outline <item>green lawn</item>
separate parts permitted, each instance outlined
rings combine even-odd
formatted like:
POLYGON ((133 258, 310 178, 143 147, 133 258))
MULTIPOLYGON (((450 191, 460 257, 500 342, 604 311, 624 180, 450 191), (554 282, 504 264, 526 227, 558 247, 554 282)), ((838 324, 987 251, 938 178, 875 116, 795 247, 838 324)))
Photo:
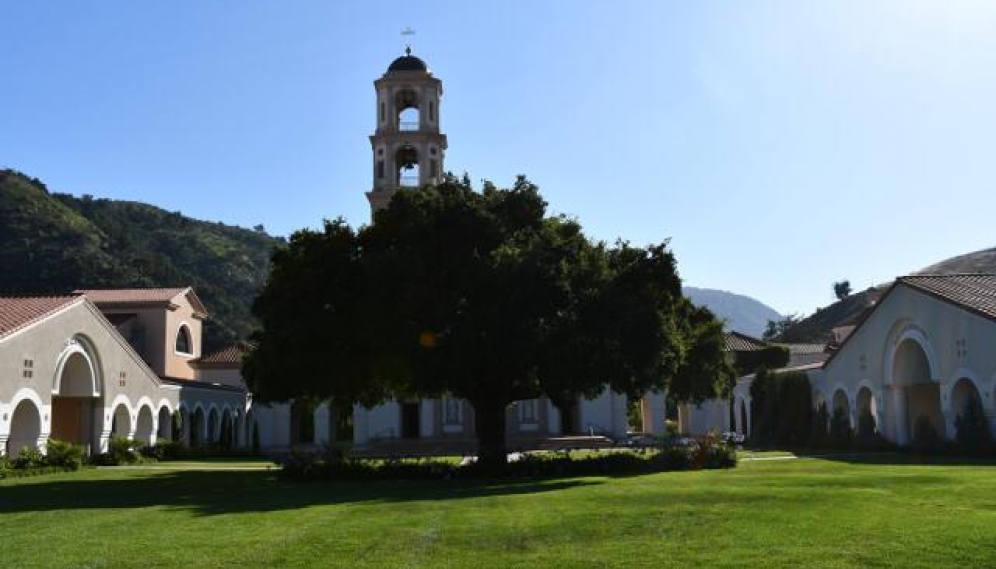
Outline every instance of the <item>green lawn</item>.
POLYGON ((534 482, 448 482, 292 483, 280 481, 269 471, 183 470, 100 470, 0 481, 0 568, 171 567, 198 568, 221 567, 703 567, 996 567, 996 464, 877 464, 801 458, 797 460, 745 461, 736 470, 661 474, 620 478, 587 478, 534 482))

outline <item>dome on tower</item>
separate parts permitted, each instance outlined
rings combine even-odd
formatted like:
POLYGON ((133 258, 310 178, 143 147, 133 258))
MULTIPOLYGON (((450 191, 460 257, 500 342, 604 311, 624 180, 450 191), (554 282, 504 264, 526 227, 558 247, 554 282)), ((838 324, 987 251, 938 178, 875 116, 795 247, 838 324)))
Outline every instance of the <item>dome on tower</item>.
POLYGON ((410 47, 406 49, 406 55, 399 57, 392 62, 388 68, 387 72, 394 72, 398 71, 407 72, 427 72, 428 68, 425 62, 416 56, 411 55, 411 51, 410 47))

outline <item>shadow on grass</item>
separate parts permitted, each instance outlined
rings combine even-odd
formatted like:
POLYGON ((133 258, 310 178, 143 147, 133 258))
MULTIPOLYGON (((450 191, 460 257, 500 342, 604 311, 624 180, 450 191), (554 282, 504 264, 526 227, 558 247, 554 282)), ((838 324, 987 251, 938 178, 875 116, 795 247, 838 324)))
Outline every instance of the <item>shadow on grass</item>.
POLYGON ((984 454, 973 455, 955 454, 939 454, 919 453, 906 450, 856 450, 808 449, 762 448, 758 452, 783 451, 793 454, 799 458, 811 458, 857 465, 863 464, 872 465, 925 465, 948 466, 996 466, 996 456, 984 454))
POLYGON ((280 511, 325 505, 455 500, 470 498, 537 494, 599 484, 598 480, 519 481, 402 481, 334 482, 293 482, 281 480, 272 472, 172 471, 138 476, 116 476, 98 479, 68 476, 52 480, 32 479, 20 483, 0 485, 0 513, 31 512, 77 509, 102 509, 155 507, 188 509, 200 515, 280 511))
POLYGON ((996 457, 988 456, 942 455, 923 454, 903 451, 881 452, 853 452, 800 454, 799 457, 809 457, 851 464, 886 465, 980 466, 996 467, 996 457))

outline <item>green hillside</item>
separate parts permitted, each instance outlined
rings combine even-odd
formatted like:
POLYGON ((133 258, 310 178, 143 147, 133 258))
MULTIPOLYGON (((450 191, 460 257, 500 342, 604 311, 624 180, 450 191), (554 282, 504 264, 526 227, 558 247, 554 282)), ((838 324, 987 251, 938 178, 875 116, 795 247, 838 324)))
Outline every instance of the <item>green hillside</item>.
POLYGON ((266 275, 271 249, 281 241, 262 232, 193 219, 146 204, 50 193, 42 182, 11 170, 1 170, 0 175, 0 291, 8 293, 63 293, 79 288, 193 286, 212 315, 205 328, 205 350, 215 349, 234 339, 246 337, 254 324, 250 306, 266 275))

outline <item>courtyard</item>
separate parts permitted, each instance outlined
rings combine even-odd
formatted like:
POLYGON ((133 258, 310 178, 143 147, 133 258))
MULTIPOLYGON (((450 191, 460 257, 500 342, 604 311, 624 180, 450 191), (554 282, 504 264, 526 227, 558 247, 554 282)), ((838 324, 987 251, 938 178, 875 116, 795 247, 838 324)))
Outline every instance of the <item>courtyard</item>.
POLYGON ((905 455, 784 459, 785 453, 764 453, 731 470, 666 473, 642 476, 496 481, 287 482, 264 462, 164 463, 151 468, 89 469, 79 472, 0 481, 0 515, 4 545, 0 558, 1 567, 479 567, 986 567, 996 565, 996 479, 993 462, 934 459, 925 464, 905 455))

